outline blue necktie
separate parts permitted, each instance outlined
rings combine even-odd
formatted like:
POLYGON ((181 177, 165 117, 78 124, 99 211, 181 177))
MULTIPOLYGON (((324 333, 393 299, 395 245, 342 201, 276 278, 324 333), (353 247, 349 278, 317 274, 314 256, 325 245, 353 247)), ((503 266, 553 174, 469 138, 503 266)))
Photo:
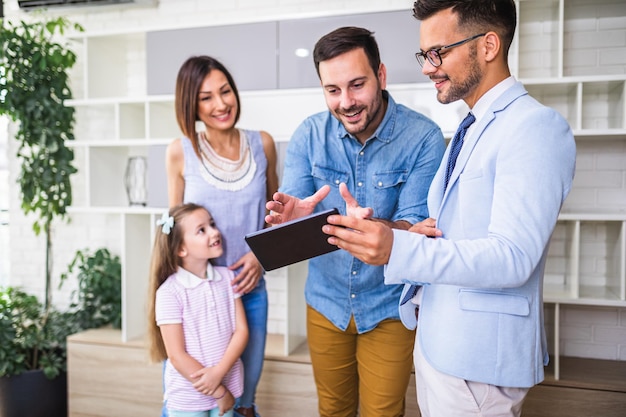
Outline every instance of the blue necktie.
POLYGON ((453 172, 456 162, 458 156, 463 145, 463 140, 468 128, 475 120, 475 118, 471 112, 470 112, 461 123, 453 138, 446 171, 444 187, 444 192, 447 187, 452 172, 453 172))
MULTIPOLYGON (((461 123, 457 131, 454 136, 452 143, 446 170, 444 190, 446 189, 452 172, 455 166, 457 158, 463 144, 463 140, 468 128, 475 120, 475 116, 470 112, 461 123)), ((399 305, 403 305, 414 297, 421 286, 419 285, 411 285, 399 305)))
POLYGON ((403 298, 400 303, 400 305, 404 305, 405 304, 415 296, 418 290, 421 286, 417 285, 411 285, 409 289, 403 298))

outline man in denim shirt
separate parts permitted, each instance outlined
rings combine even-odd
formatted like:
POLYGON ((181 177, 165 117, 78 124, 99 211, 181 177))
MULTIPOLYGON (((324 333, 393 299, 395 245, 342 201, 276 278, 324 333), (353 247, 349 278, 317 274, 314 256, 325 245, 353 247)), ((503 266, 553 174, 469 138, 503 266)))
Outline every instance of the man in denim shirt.
MULTIPOLYGON (((426 197, 432 179, 440 163, 445 146, 441 131, 433 121, 416 112, 396 103, 386 90, 386 68, 380 61, 378 48, 372 32, 361 28, 348 27, 335 30, 320 39, 314 48, 314 59, 329 110, 309 117, 295 131, 288 146, 281 189, 266 206, 272 211, 266 219, 271 225, 337 206, 343 214, 359 206, 373 208, 365 216, 403 230, 427 217, 426 197), (346 188, 354 197, 353 204, 346 204, 340 193, 341 183, 345 195, 346 188)), ((384 284, 383 267, 366 265, 342 249, 310 260, 305 292, 307 307, 307 333, 321 416, 345 417, 372 417, 404 415, 404 399, 411 372, 414 331, 408 330, 400 323, 397 303, 403 288, 384 284)))

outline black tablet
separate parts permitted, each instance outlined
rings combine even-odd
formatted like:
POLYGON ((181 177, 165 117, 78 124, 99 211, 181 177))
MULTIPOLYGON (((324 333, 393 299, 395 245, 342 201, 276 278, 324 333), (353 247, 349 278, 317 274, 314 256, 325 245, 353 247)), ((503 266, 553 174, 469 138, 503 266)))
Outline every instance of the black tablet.
POLYGON ((321 255, 338 249, 338 247, 327 242, 329 235, 322 232, 323 225, 327 224, 326 218, 330 215, 340 213, 334 208, 316 213, 251 233, 245 236, 246 242, 266 271, 272 270, 321 255))

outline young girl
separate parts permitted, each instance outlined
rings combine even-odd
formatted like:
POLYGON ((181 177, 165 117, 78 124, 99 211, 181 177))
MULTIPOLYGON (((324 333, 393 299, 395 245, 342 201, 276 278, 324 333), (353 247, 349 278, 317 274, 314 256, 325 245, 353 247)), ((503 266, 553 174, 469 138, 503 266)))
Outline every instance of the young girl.
POLYGON ((164 379, 165 395, 169 417, 205 417, 232 416, 235 399, 241 395, 243 390, 243 366, 240 357, 247 343, 248 332, 242 300, 233 291, 231 284, 234 273, 227 268, 213 266, 211 260, 221 256, 223 251, 221 235, 210 214, 204 207, 194 204, 183 204, 173 208, 159 220, 153 248, 150 276, 150 289, 149 330, 151 345, 151 358, 156 361, 166 360, 164 379))

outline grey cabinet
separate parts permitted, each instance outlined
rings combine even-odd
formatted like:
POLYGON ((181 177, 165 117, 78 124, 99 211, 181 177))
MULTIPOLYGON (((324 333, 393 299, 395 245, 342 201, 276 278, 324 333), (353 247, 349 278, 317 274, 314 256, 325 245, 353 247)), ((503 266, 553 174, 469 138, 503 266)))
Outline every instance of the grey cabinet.
POLYGON ((209 55, 221 61, 232 74, 239 90, 264 90, 277 88, 276 41, 276 22, 257 23, 146 32, 147 95, 174 94, 176 77, 181 64, 192 55, 209 55))
POLYGON ((189 56, 203 54, 213 56, 221 61, 232 74, 240 91, 317 87, 319 82, 314 66, 312 54, 315 43, 323 35, 341 26, 360 26, 375 32, 375 37, 379 45, 381 57, 387 68, 388 83, 414 83, 426 80, 413 54, 419 50, 419 22, 407 11, 398 11, 358 14, 282 21, 147 32, 146 37, 147 95, 174 94, 176 75, 180 66, 189 56))
POLYGON ((392 84, 421 82, 426 80, 413 54, 419 50, 419 23, 408 10, 373 13, 293 20, 278 21, 278 69, 279 77, 278 82, 279 88, 315 87, 320 85, 313 61, 313 48, 320 37, 339 27, 348 26, 356 26, 366 28, 373 32, 378 44, 382 61, 387 68, 387 82, 392 84))

